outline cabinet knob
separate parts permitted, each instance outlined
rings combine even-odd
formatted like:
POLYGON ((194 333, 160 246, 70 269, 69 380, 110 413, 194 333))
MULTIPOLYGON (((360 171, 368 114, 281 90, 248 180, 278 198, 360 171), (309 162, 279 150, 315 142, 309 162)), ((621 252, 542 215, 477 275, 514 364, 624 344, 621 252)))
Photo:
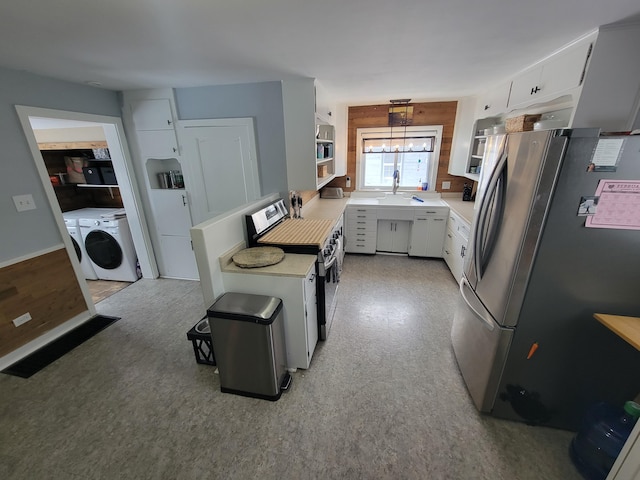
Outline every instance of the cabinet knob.
POLYGON ((490 107, 490 105, 485 105, 484 108, 484 110, 488 110, 490 107))
POLYGON ((167 120, 167 124, 170 125, 172 125, 172 121, 171 120, 167 120))
POLYGON ((535 95, 534 94, 540 91, 540 88, 537 86, 535 86, 535 87, 531 89, 531 95, 535 95))
POLYGON ((184 194, 182 196, 183 206, 187 206, 186 197, 184 194))

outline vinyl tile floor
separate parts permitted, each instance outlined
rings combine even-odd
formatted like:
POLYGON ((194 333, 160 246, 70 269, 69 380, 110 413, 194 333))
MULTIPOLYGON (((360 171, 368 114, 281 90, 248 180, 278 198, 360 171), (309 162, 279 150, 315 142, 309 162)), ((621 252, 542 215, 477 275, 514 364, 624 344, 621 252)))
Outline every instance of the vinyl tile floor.
POLYGON ((99 303, 100 313, 123 318, 29 379, 0 375, 0 479, 405 479, 580 480, 567 455, 572 433, 479 415, 469 398, 450 347, 449 332, 457 295, 456 284, 443 261, 382 255, 370 256, 346 255, 334 322, 327 341, 318 345, 310 369, 295 371, 291 388, 276 403, 222 393, 213 367, 197 364, 186 333, 206 311, 198 282, 173 280, 141 280, 99 303))

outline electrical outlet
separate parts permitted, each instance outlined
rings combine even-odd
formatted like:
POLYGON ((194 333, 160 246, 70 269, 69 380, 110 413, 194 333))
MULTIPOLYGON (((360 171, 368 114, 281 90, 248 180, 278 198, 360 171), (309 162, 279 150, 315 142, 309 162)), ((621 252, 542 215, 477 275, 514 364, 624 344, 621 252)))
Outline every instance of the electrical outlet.
POLYGON ((12 197, 17 210, 19 212, 36 209, 35 203, 32 194, 27 194, 25 195, 17 195, 12 197))
POLYGON ((351 180, 350 176, 347 176, 346 179, 346 187, 349 188, 351 187, 351 180))
POLYGON ((442 188, 443 190, 450 189, 451 187, 451 182, 449 181, 443 181, 442 184, 442 188))
POLYGON ((31 320, 32 318, 29 312, 26 313, 16 318, 12 321, 16 327, 18 327, 23 324, 31 320))

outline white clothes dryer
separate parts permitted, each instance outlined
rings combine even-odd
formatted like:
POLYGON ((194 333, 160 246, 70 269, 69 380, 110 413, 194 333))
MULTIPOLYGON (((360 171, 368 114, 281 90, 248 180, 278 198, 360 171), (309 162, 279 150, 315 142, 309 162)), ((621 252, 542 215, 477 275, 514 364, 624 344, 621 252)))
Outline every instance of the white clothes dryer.
POLYGON ((99 279, 107 280, 136 282, 139 278, 137 263, 137 257, 128 223, 126 218, 113 219, 91 218, 80 218, 78 222, 86 252, 99 279))
POLYGON ((67 230, 71 238, 72 243, 85 278, 88 280, 97 280, 98 277, 95 271, 84 247, 84 243, 78 223, 78 219, 74 218, 66 218, 65 216, 64 220, 67 230))

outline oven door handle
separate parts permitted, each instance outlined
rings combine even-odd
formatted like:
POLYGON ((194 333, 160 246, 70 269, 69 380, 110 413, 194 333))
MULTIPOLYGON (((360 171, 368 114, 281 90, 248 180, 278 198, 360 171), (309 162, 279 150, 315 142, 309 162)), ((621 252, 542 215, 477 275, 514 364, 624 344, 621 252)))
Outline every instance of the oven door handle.
POLYGON ((337 260, 337 257, 334 255, 333 254, 329 261, 325 261, 324 264, 324 269, 326 273, 333 265, 334 265, 337 260))

